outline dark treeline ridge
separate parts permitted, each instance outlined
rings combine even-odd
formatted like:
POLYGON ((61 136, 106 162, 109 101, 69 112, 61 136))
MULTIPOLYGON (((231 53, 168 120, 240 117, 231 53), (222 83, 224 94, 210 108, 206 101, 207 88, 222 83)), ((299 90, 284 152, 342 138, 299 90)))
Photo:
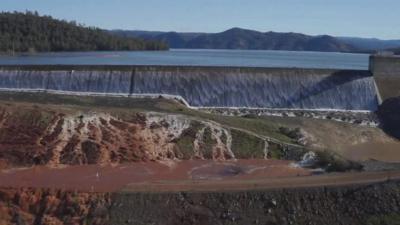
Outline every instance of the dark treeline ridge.
POLYGON ((41 16, 36 12, 26 11, 28 12, 0 12, 0 52, 10 54, 17 52, 37 52, 60 51, 86 51, 109 50, 167 50, 168 46, 162 42, 156 41, 144 40, 136 38, 121 37, 113 35, 101 29, 94 27, 87 27, 73 21, 71 22, 55 19, 50 16, 41 16))

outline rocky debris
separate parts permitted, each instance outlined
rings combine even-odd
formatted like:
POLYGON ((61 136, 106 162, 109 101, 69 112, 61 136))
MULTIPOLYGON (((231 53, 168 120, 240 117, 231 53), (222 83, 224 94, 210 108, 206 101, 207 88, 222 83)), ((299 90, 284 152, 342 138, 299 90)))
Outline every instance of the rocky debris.
POLYGON ((381 183, 336 187, 321 187, 292 189, 230 192, 199 192, 165 193, 121 193, 115 195, 114 204, 120 206, 111 208, 111 223, 116 224, 161 224, 165 225, 174 224, 200 225, 231 224, 253 224, 286 225, 292 224, 305 225, 323 225, 352 224, 356 225, 377 224, 395 224, 400 217, 400 181, 390 181, 381 183))
POLYGON ((360 225, 371 224, 395 224, 400 217, 400 181, 388 181, 380 183, 344 186, 297 188, 250 191, 211 192, 133 193, 129 192, 109 193, 86 193, 82 192, 40 189, 0 189, 0 224, 32 225, 37 224, 55 224, 59 225, 76 224, 85 224, 102 225, 112 224, 199 225, 232 224, 262 224, 279 225, 283 224, 314 225, 323 224, 327 225, 348 224, 360 225))
POLYGON ((378 114, 380 121, 381 121, 383 130, 390 135, 398 139, 400 139, 400 97, 396 97, 394 98, 390 98, 386 100, 379 106, 378 110, 378 114))
POLYGON ((27 189, 6 189, 4 188, 0 190, 0 224, 31 225, 35 224, 54 225, 76 225, 81 224, 108 225, 110 217, 111 195, 107 193, 82 193, 70 191, 35 189, 25 188, 27 189))
POLYGON ((395 224, 400 217, 400 181, 388 181, 380 183, 345 186, 299 188, 253 191, 207 192, 148 193, 132 193, 128 192, 112 193, 86 193, 82 192, 27 188, 23 189, 0 189, 0 224, 32 225, 37 224, 77 224, 91 224, 95 225, 118 224, 154 224, 170 225, 185 224, 190 225, 239 224, 264 224, 279 225, 284 224, 315 225, 324 224, 328 225, 345 224, 363 225, 368 224, 395 224))
POLYGON ((360 163, 363 165, 363 169, 366 171, 391 171, 400 170, 400 163, 394 163, 396 162, 389 163, 391 162, 385 162, 374 160, 368 160, 360 163))
POLYGON ((301 167, 310 167, 314 166, 318 159, 317 158, 317 154, 314 152, 310 151, 303 155, 303 156, 301 161, 297 162, 297 166, 298 165, 301 167))
POLYGON ((314 136, 307 132, 305 130, 298 127, 296 128, 280 127, 279 130, 279 132, 290 138, 294 140, 299 144, 303 146, 309 146, 314 145, 312 144, 316 142, 316 138, 314 136))
POLYGON ((334 153, 330 151, 317 151, 315 152, 315 156, 313 160, 314 163, 310 166, 308 167, 320 169, 321 168, 328 172, 336 172, 357 171, 361 171, 364 169, 362 164, 361 163, 345 159, 339 155, 334 153))
POLYGON ((289 160, 294 161, 291 166, 298 167, 309 168, 314 169, 316 173, 333 172, 359 171, 364 170, 363 165, 361 163, 346 159, 335 153, 331 151, 325 150, 310 150, 306 148, 299 148, 288 146, 282 146, 277 150, 275 150, 275 155, 278 152, 280 160, 281 159, 289 160))
POLYGON ((352 111, 334 111, 330 110, 326 111, 322 110, 295 110, 273 109, 265 109, 243 108, 202 108, 202 110, 206 112, 231 116, 253 117, 258 116, 266 116, 289 117, 298 117, 331 120, 335 121, 361 125, 366 126, 375 127, 379 126, 379 120, 377 116, 374 112, 352 111))

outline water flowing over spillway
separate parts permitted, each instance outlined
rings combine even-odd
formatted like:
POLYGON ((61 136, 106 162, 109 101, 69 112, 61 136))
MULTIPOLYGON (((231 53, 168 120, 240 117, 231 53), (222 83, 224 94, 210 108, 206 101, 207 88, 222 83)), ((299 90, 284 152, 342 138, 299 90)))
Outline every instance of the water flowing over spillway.
POLYGON ((94 67, 90 68, 70 69, 60 68, 52 69, 4 68, 0 69, 0 89, 7 90, 36 91, 61 91, 94 94, 151 95, 164 95, 181 96, 191 107, 241 107, 264 108, 301 109, 371 110, 376 110, 378 103, 373 78, 368 71, 351 71, 308 69, 239 68, 205 67, 163 67, 151 66, 141 67, 136 67, 119 69, 115 68, 103 69, 94 67))

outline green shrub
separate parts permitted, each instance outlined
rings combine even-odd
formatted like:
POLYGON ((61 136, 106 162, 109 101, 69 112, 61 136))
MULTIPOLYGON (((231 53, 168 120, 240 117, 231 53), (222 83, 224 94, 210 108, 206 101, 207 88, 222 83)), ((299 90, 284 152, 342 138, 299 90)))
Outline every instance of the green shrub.
POLYGON ((232 139, 232 150, 237 158, 245 159, 260 158, 264 158, 264 141, 261 139, 255 136, 236 130, 231 130, 232 139))
POLYGON ((184 130, 181 135, 176 141, 178 147, 177 152, 178 157, 185 160, 191 159, 194 154, 194 142, 197 133, 204 125, 197 121, 192 121, 190 127, 184 130))
POLYGON ((343 172, 353 170, 359 171, 362 170, 363 166, 362 165, 358 163, 353 161, 347 160, 336 154, 332 152, 326 150, 324 151, 318 151, 316 152, 316 156, 317 160, 314 166, 314 167, 319 168, 323 168, 328 172, 343 172))

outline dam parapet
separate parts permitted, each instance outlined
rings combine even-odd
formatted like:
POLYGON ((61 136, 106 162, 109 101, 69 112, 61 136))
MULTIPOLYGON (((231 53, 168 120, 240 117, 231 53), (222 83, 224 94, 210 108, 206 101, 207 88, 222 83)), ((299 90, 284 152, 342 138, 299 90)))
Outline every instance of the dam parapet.
POLYGON ((396 77, 400 79, 400 56, 390 55, 371 55, 370 58, 370 64, 369 69, 371 72, 375 77, 396 77))
POLYGON ((176 97, 192 107, 249 108, 296 109, 376 111, 378 104, 377 95, 373 77, 369 71, 349 70, 311 69, 287 68, 252 68, 230 67, 166 66, 1 66, 0 71, 0 89, 8 91, 43 91, 73 94, 134 96, 161 96, 176 97))

